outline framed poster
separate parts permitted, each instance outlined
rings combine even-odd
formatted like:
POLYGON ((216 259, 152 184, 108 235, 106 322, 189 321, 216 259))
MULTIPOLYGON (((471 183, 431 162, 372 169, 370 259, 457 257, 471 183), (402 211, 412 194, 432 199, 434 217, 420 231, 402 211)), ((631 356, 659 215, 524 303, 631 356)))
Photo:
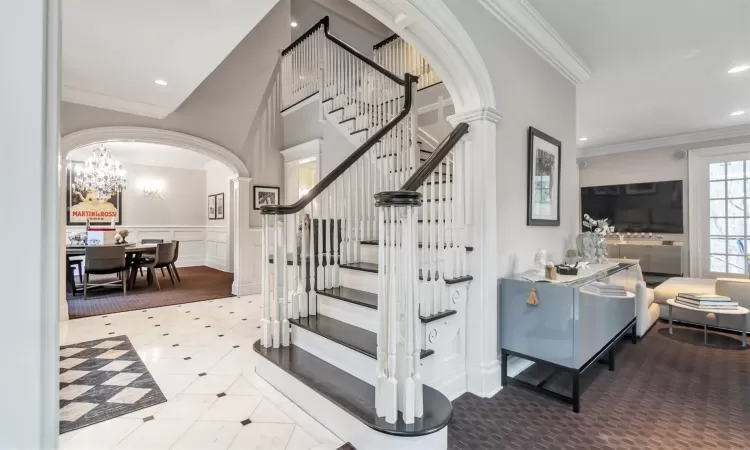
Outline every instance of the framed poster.
POLYGON ((215 220, 216 218, 216 195, 209 195, 208 198, 208 219, 211 220, 215 220))
POLYGON ((95 191, 84 191, 75 185, 74 180, 74 172, 79 167, 83 167, 85 163, 78 161, 73 161, 68 164, 67 177, 67 215, 67 225, 85 225, 88 218, 92 225, 108 225, 114 220, 116 225, 121 225, 122 221, 122 193, 116 193, 108 197, 99 196, 95 191))
POLYGON ((253 186, 253 210, 259 210, 262 206, 271 205, 278 205, 280 196, 280 187, 258 186, 253 186))
POLYGON ((542 132, 529 126, 528 141, 528 169, 527 192, 527 226, 560 226, 560 187, 561 169, 560 165, 561 151, 561 142, 542 132))
POLYGON ((220 193, 215 195, 216 199, 216 218, 217 220, 226 218, 224 216, 224 193, 220 193))

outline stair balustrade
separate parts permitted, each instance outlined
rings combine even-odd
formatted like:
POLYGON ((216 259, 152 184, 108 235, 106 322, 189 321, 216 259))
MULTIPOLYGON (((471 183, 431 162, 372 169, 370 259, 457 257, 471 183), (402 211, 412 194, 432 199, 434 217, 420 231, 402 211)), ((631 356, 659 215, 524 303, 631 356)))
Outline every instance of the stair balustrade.
POLYGON ((416 88, 420 90, 441 82, 433 68, 418 51, 405 41, 399 35, 394 35, 377 44, 373 48, 374 55, 373 60, 393 73, 402 73, 407 72, 420 77, 416 88))
POLYGON ((453 279, 467 274, 466 257, 465 192, 465 146, 461 139, 468 131, 468 124, 460 123, 437 147, 433 153, 402 186, 399 190, 379 192, 375 197, 379 223, 385 224, 379 236, 378 265, 378 303, 379 321, 377 345, 378 377, 376 387, 376 407, 378 416, 393 424, 401 411, 404 422, 409 424, 422 415, 422 389, 419 359, 422 338, 419 333, 420 315, 427 316, 450 309, 446 279, 453 279), (421 251, 418 242, 418 220, 420 209, 422 220, 421 251))

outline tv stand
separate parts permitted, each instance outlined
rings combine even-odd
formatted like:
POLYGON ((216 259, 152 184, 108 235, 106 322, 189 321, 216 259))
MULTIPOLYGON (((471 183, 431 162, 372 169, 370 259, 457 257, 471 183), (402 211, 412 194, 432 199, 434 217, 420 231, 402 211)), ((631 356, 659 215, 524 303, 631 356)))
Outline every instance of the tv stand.
POLYGON ((631 259, 638 260, 643 273, 654 273, 664 275, 668 275, 681 276, 683 272, 682 267, 682 253, 683 243, 680 241, 666 241, 651 239, 637 239, 638 240, 615 241, 617 240, 607 241, 607 247, 608 257, 622 259, 631 259))

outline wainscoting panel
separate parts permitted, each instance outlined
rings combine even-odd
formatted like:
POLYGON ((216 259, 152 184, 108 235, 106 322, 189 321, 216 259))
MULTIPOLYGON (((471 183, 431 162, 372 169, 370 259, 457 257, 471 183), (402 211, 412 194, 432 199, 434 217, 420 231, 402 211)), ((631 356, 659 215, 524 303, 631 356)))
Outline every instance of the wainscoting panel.
MULTIPOLYGON (((137 243, 144 239, 163 239, 167 241, 175 240, 180 242, 179 256, 176 263, 177 267, 202 266, 207 266, 226 271, 229 266, 227 259, 228 251, 227 247, 229 238, 227 227, 203 226, 142 226, 124 225, 116 228, 120 229, 124 228, 129 231, 128 242, 137 243)), ((68 233, 85 231, 85 227, 66 227, 68 233)))

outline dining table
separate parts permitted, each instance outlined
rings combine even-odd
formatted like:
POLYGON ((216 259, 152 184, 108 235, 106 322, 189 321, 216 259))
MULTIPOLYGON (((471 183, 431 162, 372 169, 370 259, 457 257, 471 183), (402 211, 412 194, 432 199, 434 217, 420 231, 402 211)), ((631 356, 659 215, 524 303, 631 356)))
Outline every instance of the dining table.
MULTIPOLYGON (((136 277, 138 272, 143 254, 155 253, 157 244, 134 244, 111 244, 111 246, 122 246, 125 248, 126 260, 126 265, 128 269, 127 277, 128 287, 132 288, 135 284, 136 277)), ((75 278, 71 264, 71 257, 85 256, 87 246, 78 244, 66 245, 66 281, 68 289, 74 296, 76 292, 75 278)))

